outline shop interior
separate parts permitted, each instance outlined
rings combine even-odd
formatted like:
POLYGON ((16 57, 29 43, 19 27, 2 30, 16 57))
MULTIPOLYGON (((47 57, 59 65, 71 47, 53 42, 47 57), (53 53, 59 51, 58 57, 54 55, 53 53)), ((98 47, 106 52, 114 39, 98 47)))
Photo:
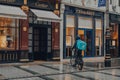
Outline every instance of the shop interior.
POLYGON ((16 25, 18 21, 16 19, 16 24, 14 23, 15 21, 15 19, 6 18, 2 17, 0 17, 0 50, 13 50, 17 48, 18 48, 18 28, 17 27, 19 26, 16 25))

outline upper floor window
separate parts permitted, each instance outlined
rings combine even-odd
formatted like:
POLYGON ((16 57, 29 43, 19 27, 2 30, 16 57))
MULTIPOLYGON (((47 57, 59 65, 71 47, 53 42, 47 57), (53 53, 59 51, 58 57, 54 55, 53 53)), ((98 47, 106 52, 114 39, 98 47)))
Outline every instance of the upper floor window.
POLYGON ((110 0, 110 4, 112 4, 112 0, 110 0))

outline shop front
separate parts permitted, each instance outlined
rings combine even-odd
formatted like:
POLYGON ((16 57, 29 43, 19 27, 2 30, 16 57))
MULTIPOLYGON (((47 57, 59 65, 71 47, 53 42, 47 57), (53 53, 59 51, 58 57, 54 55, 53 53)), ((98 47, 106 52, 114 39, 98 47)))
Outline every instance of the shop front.
POLYGON ((5 5, 0 4, 0 62, 5 62, 20 61, 21 57, 22 59, 21 54, 21 44, 20 46, 21 42, 21 28, 25 26, 26 27, 27 27, 25 22, 27 18, 27 16, 20 8, 20 7, 11 6, 5 5), (24 20, 24 21, 22 24, 22 20, 24 20))
POLYGON ((59 15, 59 2, 56 0, 57 1, 49 0, 26 0, 0 0, 0 62, 8 62, 25 61, 44 60, 52 59, 60 56, 59 37, 60 32, 59 31, 59 26, 60 18, 55 14, 56 13, 59 15), (54 9, 55 10, 55 13, 54 13, 54 9))
POLYGON ((82 55, 85 57, 93 57, 102 56, 104 55, 103 52, 104 43, 103 45, 104 38, 103 36, 104 28, 104 13, 102 12, 90 10, 78 8, 69 6, 65 6, 64 19, 64 39, 63 37, 64 41, 64 53, 63 57, 65 58, 69 58, 70 57, 72 52, 71 49, 75 41, 75 37, 78 35, 79 35, 81 39, 87 43, 87 49, 84 51, 82 51, 82 55))
POLYGON ((29 17, 29 37, 28 39, 29 43, 28 47, 29 45, 29 50, 30 60, 51 60, 56 57, 59 57, 60 53, 59 55, 59 26, 60 18, 55 14, 51 8, 51 5, 48 4, 48 2, 40 1, 39 0, 35 2, 34 3, 36 4, 31 4, 32 0, 27 4, 30 6, 29 17))
POLYGON ((111 36, 110 37, 110 53, 112 58, 116 58, 120 57, 120 50, 119 52, 120 46, 120 41, 119 43, 120 39, 120 36, 119 38, 120 32, 120 27, 119 29, 120 25, 120 15, 114 14, 110 14, 109 16, 110 20, 109 18, 110 22, 109 27, 111 36))

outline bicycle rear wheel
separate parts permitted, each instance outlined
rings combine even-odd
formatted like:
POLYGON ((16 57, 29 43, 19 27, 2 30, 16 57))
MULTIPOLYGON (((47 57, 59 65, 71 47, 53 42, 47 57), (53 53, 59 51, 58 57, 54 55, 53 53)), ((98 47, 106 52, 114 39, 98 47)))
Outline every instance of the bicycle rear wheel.
POLYGON ((75 63, 75 58, 74 51, 72 51, 72 56, 70 58, 70 64, 73 66, 75 63))
POLYGON ((81 70, 82 70, 83 66, 84 63, 82 59, 79 59, 78 64, 78 69, 81 70))

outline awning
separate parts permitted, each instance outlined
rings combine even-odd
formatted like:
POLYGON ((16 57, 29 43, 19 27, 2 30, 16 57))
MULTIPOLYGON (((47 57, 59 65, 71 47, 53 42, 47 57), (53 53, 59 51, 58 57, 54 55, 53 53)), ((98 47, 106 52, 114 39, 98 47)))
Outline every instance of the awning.
POLYGON ((41 10, 31 9, 32 12, 37 16, 37 20, 47 21, 54 22, 60 22, 61 19, 55 14, 51 11, 45 11, 41 10))
POLYGON ((0 17, 14 18, 21 19, 27 19, 27 15, 18 7, 9 6, 5 5, 0 5, 0 17))

